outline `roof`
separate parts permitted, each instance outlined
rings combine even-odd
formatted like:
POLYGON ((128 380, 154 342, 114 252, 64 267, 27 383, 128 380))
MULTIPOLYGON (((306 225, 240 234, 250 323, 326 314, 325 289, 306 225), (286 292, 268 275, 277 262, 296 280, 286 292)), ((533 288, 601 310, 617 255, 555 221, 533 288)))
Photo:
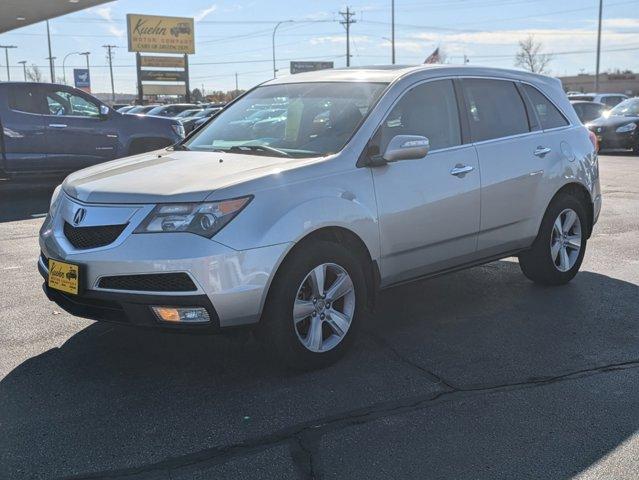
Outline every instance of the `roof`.
MULTIPOLYGON (((281 77, 265 82, 266 85, 313 82, 345 82, 358 81, 390 83, 406 75, 423 72, 431 72, 440 75, 503 76, 510 78, 524 80, 538 80, 548 81, 551 77, 518 70, 504 69, 478 66, 441 64, 423 64, 419 65, 388 65, 331 69, 321 70, 290 75, 281 77)), ((552 78, 553 82, 559 81, 552 78)))

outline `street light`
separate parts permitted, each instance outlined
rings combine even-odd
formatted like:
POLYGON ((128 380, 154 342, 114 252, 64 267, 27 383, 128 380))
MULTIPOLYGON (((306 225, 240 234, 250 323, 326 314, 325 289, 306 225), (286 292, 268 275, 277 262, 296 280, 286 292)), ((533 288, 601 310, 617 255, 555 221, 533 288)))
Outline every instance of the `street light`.
POLYGON ((7 76, 7 81, 10 81, 10 76, 9 59, 8 50, 17 48, 17 46, 13 45, 0 45, 0 48, 3 48, 5 51, 6 66, 7 76))
POLYGON ((25 60, 17 62, 20 64, 22 64, 23 68, 24 78, 25 83, 27 80, 27 76, 26 65, 27 61, 25 60))
POLYGON ((281 24, 286 23, 292 23, 295 21, 293 20, 284 20, 286 21, 281 21, 276 24, 273 30, 272 39, 272 46, 273 68, 273 75, 275 79, 276 77, 277 72, 276 65, 275 42, 275 35, 278 28, 281 24))
POLYGON ((62 64, 63 72, 63 83, 67 85, 66 76, 65 63, 67 58, 71 55, 75 54, 82 55, 82 52, 70 52, 64 56, 62 64))

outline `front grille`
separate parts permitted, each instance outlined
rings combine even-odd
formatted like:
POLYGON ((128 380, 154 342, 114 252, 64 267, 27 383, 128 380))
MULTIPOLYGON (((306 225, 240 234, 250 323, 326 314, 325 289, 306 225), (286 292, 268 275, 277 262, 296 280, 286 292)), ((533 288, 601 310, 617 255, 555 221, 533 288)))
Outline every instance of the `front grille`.
POLYGON ((99 288, 115 290, 142 291, 169 292, 179 292, 196 291, 197 289, 190 277, 185 273, 162 273, 160 274, 149 274, 131 275, 111 276, 101 278, 98 284, 99 288))
POLYGON ((66 222, 64 223, 64 233, 66 237, 73 246, 78 249, 87 249, 100 247, 108 245, 115 241, 128 224, 118 225, 97 226, 87 227, 75 227, 66 222))

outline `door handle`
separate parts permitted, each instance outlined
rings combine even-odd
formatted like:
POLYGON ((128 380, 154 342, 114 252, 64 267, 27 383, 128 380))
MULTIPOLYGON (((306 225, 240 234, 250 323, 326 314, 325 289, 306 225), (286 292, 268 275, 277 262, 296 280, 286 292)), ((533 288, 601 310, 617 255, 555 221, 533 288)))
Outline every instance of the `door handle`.
POLYGON ((457 164, 450 172, 450 174, 456 176, 461 176, 474 170, 474 166, 465 165, 461 165, 457 164))
POLYGON ((548 147, 538 146, 534 151, 533 153, 535 156, 542 157, 551 152, 553 150, 552 149, 548 147))
POLYGON ((67 128, 67 125, 65 124, 49 124, 49 127, 52 128, 56 128, 60 129, 63 128, 67 128))

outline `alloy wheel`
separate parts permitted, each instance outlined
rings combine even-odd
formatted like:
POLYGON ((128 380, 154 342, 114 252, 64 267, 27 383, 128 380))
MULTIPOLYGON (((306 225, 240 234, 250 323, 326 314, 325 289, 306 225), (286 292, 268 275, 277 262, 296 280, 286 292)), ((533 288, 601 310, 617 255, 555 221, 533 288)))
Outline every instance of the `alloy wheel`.
POLYGON ((562 272, 568 272, 575 264, 580 254, 582 242, 582 230, 579 217, 575 211, 571 209, 565 209, 558 216, 553 225, 550 243, 550 251, 552 260, 556 268, 562 272))
POLYGON ((317 353, 329 351, 339 344, 346 335, 354 317, 355 309, 355 290, 351 277, 344 268, 334 263, 325 263, 316 267, 308 273, 302 282, 298 290, 293 308, 293 317, 294 327, 298 338, 304 347, 309 350, 317 353))

